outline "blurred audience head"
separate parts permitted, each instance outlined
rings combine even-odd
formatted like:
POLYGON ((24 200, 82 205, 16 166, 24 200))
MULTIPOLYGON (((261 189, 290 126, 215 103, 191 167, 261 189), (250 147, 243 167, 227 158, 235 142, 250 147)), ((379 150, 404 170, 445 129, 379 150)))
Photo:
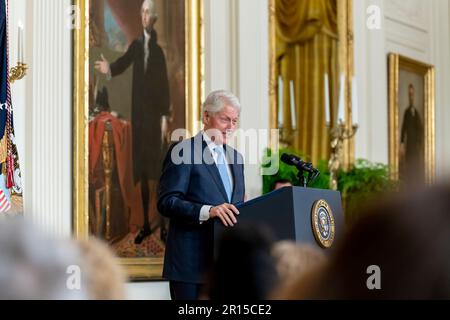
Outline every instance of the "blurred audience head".
POLYGON ((450 187, 436 186, 425 190, 410 192, 369 209, 367 214, 353 225, 337 248, 323 272, 305 296, 292 294, 289 298, 336 299, 450 299, 450 187))
POLYGON ((120 300, 125 299, 125 290, 124 285, 126 281, 125 273, 109 246, 105 243, 95 238, 91 238, 88 240, 80 240, 76 242, 80 251, 82 262, 82 269, 84 278, 87 288, 88 298, 96 300, 120 300))
POLYGON ((243 224, 225 230, 220 237, 218 247, 218 253, 213 267, 206 282, 204 297, 213 300, 225 300, 229 299, 238 300, 259 300, 266 299, 277 282, 277 275, 274 261, 271 255, 272 242, 272 237, 269 231, 261 226, 243 224))
POLYGON ((272 254, 275 260, 277 270, 279 277, 279 286, 282 287, 289 286, 298 279, 324 265, 326 261, 326 256, 322 250, 313 246, 304 244, 298 244, 293 241, 288 241, 286 240, 275 243, 272 250, 272 254))
POLYGON ((284 187, 291 187, 293 186, 292 182, 288 179, 278 179, 280 180, 276 180, 273 184, 272 190, 276 190, 280 189, 284 187))
POLYGON ((80 262, 78 252, 75 246, 70 241, 53 239, 44 235, 28 224, 19 217, 0 219, 0 299, 15 299, 20 300, 39 299, 48 300, 59 299, 63 300, 70 299, 83 299, 87 298, 82 285, 75 287, 68 286, 68 279, 71 275, 66 272, 70 266, 79 266, 80 262))

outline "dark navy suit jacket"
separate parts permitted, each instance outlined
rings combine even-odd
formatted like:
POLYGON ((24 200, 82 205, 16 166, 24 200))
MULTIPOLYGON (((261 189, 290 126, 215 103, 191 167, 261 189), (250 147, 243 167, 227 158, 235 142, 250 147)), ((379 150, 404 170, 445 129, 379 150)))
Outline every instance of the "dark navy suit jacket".
MULTIPOLYGON (((169 280, 191 283, 202 283, 205 273, 213 260, 214 234, 213 218, 201 224, 199 219, 200 211, 203 205, 210 205, 214 206, 229 202, 219 172, 205 141, 201 133, 190 139, 184 140, 171 146, 164 161, 159 187, 158 209, 160 213, 170 219, 163 270, 163 277, 169 280)), ((234 179, 231 203, 236 204, 244 201, 245 188, 244 179, 244 168, 242 155, 229 146, 224 146, 227 159, 234 179)))

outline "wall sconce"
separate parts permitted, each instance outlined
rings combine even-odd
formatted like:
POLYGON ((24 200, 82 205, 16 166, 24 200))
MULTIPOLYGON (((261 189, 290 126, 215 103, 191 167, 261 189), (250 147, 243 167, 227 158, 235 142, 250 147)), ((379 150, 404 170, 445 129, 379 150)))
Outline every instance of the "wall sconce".
POLYGON ((344 87, 345 89, 345 76, 341 74, 339 100, 338 117, 337 124, 333 127, 330 122, 330 113, 328 76, 326 73, 325 78, 325 105, 326 125, 330 136, 331 152, 328 166, 330 173, 330 189, 334 190, 338 190, 338 173, 341 165, 340 160, 343 150, 344 141, 352 139, 358 131, 358 114, 356 78, 353 78, 352 83, 352 96, 351 100, 352 106, 352 123, 351 128, 348 128, 345 121, 345 104, 344 100, 345 94, 344 87))
POLYGON ((18 55, 17 62, 18 60, 17 66, 11 68, 9 72, 9 76, 10 82, 11 84, 18 80, 20 80, 24 78, 27 73, 26 73, 28 68, 27 64, 22 61, 24 61, 23 56, 23 32, 24 28, 22 23, 23 22, 19 21, 18 26, 18 55))
POLYGON ((330 190, 338 190, 338 174, 340 167, 340 158, 342 155, 343 145, 345 140, 348 140, 353 138, 357 132, 358 128, 358 124, 353 124, 351 129, 348 129, 343 121, 339 120, 337 125, 334 129, 327 123, 327 128, 329 132, 330 137, 331 151, 330 158, 328 164, 329 169, 330 173, 330 190))
POLYGON ((10 69, 9 79, 11 84, 18 80, 19 80, 23 79, 26 74, 26 72, 28 68, 27 64, 26 64, 22 62, 18 62, 18 65, 10 69))

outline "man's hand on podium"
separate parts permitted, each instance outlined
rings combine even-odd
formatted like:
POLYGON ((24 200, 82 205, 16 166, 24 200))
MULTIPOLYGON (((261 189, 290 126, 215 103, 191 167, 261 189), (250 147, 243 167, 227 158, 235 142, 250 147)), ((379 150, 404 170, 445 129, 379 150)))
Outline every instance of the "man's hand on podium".
POLYGON ((224 204, 218 206, 212 207, 211 208, 209 212, 210 216, 210 218, 216 218, 216 217, 220 218, 223 224, 228 227, 229 226, 234 226, 237 222, 236 215, 239 215, 239 212, 235 206, 231 204, 224 203, 224 204))

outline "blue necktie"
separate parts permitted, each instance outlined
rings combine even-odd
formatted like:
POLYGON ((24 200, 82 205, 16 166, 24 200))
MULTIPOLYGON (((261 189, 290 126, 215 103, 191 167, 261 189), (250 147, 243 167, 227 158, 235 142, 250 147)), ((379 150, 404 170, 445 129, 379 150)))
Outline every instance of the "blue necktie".
POLYGON ((227 169, 227 164, 226 164, 224 155, 223 151, 223 147, 219 146, 221 147, 215 147, 214 149, 217 154, 217 166, 223 184, 229 201, 231 202, 232 191, 229 177, 227 169))

